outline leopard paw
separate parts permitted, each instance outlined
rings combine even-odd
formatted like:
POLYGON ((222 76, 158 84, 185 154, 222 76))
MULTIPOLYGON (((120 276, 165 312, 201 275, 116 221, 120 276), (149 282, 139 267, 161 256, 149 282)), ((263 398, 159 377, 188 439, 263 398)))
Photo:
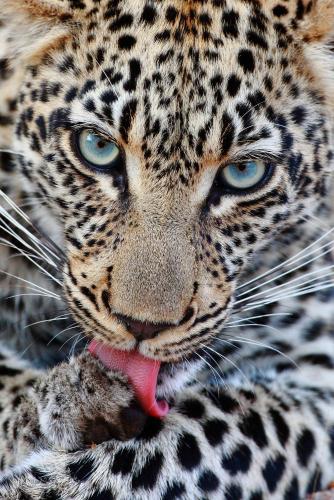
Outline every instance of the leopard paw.
POLYGON ((133 391, 126 378, 122 373, 106 371, 102 364, 88 353, 84 353, 67 363, 62 364, 52 369, 42 381, 36 386, 35 395, 41 431, 53 448, 69 451, 78 450, 93 444, 98 444, 111 439, 128 440, 138 435, 142 431, 146 421, 146 417, 135 401, 133 391))

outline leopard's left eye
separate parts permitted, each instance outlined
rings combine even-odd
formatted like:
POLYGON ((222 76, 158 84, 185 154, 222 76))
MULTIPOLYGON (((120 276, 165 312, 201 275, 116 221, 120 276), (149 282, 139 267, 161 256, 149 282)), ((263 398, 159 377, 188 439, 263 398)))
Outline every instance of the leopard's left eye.
POLYGON ((221 180, 227 188, 232 188, 232 190, 239 190, 243 191, 254 187, 261 183, 266 175, 268 168, 264 162, 258 160, 256 161, 250 161, 242 163, 232 163, 228 165, 221 170, 221 180))

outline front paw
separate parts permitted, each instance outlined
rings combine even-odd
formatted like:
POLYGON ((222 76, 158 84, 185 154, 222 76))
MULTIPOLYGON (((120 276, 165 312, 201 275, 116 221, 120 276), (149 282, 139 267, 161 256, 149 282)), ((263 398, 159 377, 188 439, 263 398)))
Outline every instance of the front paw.
POLYGON ((135 402, 132 389, 124 375, 116 372, 106 371, 102 364, 88 353, 83 353, 78 357, 71 360, 69 364, 62 364, 54 368, 36 387, 35 394, 39 417, 41 431, 52 447, 68 451, 77 450, 93 444, 98 444, 113 438, 123 440, 130 439, 141 433, 147 418, 135 402))

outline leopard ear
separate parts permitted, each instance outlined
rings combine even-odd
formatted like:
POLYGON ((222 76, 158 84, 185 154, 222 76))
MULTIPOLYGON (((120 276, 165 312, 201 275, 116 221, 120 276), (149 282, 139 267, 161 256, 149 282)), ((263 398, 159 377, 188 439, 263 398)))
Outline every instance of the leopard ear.
POLYGON ((60 0, 2 0, 0 15, 0 23, 5 27, 0 29, 5 33, 6 37, 3 50, 6 50, 8 58, 26 60, 42 55, 45 50, 64 37, 69 34, 68 25, 71 19, 71 12, 64 7, 64 3, 60 0))
POLYGON ((297 33, 298 38, 301 40, 306 60, 311 72, 314 76, 315 80, 319 82, 325 95, 328 99, 334 111, 334 11, 334 0, 295 0, 297 5, 296 11, 296 15, 293 21, 293 26, 297 33))

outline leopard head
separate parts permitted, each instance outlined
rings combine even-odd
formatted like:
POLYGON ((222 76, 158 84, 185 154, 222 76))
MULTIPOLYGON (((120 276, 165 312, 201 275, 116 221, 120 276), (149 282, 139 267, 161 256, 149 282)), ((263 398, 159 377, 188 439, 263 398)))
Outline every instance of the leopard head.
POLYGON ((193 354, 217 336, 232 309, 239 276, 255 252, 271 242, 278 232, 293 225, 321 202, 332 167, 333 136, 334 74, 329 47, 334 23, 334 6, 331 0, 251 0, 212 0, 205 2, 170 0, 163 2, 120 0, 115 1, 73 0, 5 0, 4 17, 21 26, 19 36, 9 29, 8 46, 14 63, 26 67, 18 95, 14 147, 20 154, 18 164, 28 190, 41 199, 50 221, 56 221, 57 229, 48 234, 64 249, 63 287, 70 310, 87 335, 121 350, 138 349, 143 355, 188 369, 185 359, 197 361, 193 354))

